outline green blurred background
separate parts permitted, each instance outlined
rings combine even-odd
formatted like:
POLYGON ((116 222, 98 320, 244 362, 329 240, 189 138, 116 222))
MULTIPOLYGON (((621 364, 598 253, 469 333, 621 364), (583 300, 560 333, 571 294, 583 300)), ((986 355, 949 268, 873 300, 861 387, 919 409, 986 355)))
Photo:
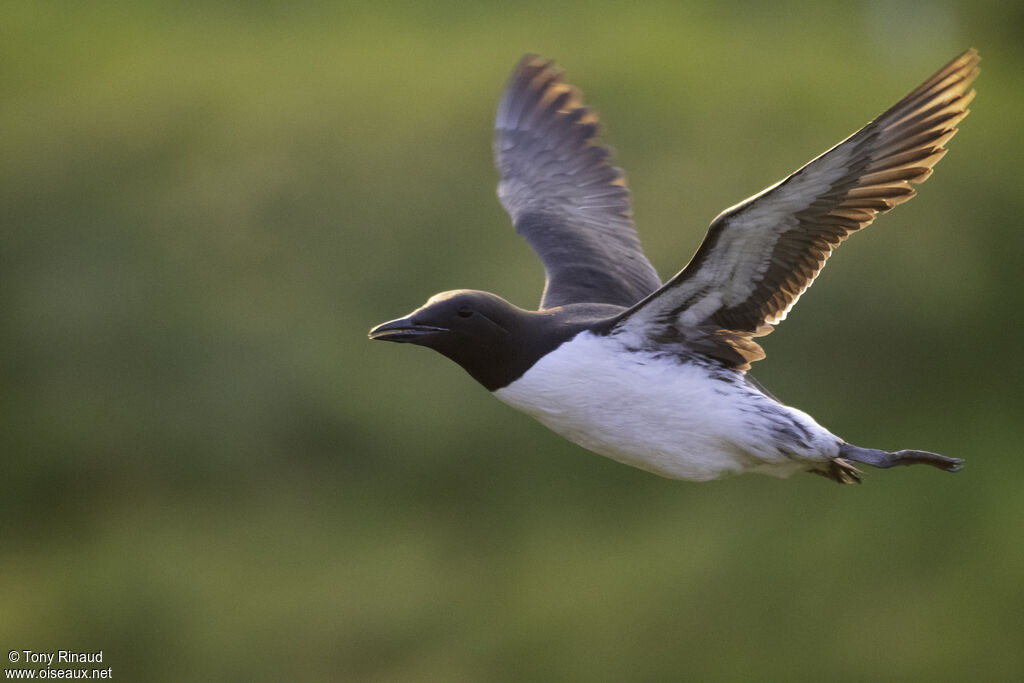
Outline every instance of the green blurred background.
POLYGON ((115 679, 128 681, 239 680, 1011 680, 1024 669, 1024 462, 1020 456, 1022 194, 1020 176, 1024 7, 1019 3, 934 2, 750 2, 649 3, 5 2, 0 29, 0 295, 2 499, 0 503, 0 649, 102 651, 115 679), (784 326, 763 342, 770 356, 754 372, 772 390, 855 444, 931 449, 969 461, 956 477, 923 468, 869 473, 863 486, 842 488, 811 475, 780 481, 755 475, 702 485, 664 480, 587 453, 493 400, 455 365, 426 350, 367 342, 367 328, 415 308, 437 290, 485 288, 526 307, 539 300, 542 270, 495 200, 490 144, 492 117, 504 80, 523 51, 556 57, 598 112, 633 189, 637 220, 648 253, 664 278, 685 264, 717 212, 774 182, 884 110, 945 62, 973 44, 985 58, 973 111, 921 195, 846 244, 784 326))

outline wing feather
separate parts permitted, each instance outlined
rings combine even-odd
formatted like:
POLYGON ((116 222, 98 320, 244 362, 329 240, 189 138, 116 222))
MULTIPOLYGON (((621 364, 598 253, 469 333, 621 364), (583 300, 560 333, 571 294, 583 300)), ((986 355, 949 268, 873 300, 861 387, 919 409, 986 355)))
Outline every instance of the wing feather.
POLYGON ((500 174, 498 193, 518 232, 526 238, 543 262, 547 280, 540 307, 549 308, 571 303, 608 303, 629 307, 662 285, 660 280, 643 252, 633 224, 629 193, 622 171, 609 163, 610 152, 596 140, 599 133, 598 116, 584 105, 579 90, 564 82, 553 62, 529 54, 522 59, 511 76, 497 112, 494 145, 495 162, 500 174))
POLYGON ((973 48, 956 58, 874 121, 782 181, 722 213, 712 223, 705 238, 688 265, 669 282, 619 317, 614 329, 628 330, 656 339, 678 339, 730 365, 744 370, 765 354, 753 338, 767 334, 781 321, 818 275, 833 250, 851 234, 867 226, 878 216, 916 195, 912 184, 920 184, 931 175, 933 166, 946 154, 945 144, 954 136, 975 93, 969 87, 979 73, 977 53, 973 48))

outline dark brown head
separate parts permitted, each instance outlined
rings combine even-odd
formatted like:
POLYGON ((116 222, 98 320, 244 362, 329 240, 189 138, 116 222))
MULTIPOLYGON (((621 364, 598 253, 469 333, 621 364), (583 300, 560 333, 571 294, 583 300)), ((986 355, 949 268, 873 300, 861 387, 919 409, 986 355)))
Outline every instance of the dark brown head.
POLYGON ((414 344, 431 348, 456 362, 490 391, 506 386, 519 377, 541 357, 575 335, 586 326, 567 317, 565 309, 559 308, 535 312, 522 309, 493 294, 474 290, 455 290, 438 294, 430 298, 425 305, 406 316, 374 327, 369 333, 370 339, 414 344))

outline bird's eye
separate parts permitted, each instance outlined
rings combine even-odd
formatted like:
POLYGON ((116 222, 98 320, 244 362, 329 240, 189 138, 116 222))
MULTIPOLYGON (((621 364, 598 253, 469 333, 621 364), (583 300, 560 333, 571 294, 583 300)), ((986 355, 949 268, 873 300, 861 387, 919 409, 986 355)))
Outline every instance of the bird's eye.
POLYGON ((472 317, 473 313, 472 309, 468 306, 462 306, 457 310, 457 314, 459 317, 466 318, 472 317))

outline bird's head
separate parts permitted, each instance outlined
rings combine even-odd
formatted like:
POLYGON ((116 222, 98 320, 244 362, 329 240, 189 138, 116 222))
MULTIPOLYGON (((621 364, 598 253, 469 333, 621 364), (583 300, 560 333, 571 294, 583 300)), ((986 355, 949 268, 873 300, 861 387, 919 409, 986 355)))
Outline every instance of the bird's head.
POLYGON ((421 307, 404 317, 381 324, 370 330, 369 339, 415 344, 429 347, 458 363, 480 382, 490 389, 504 385, 500 381, 509 369, 514 366, 524 332, 534 314, 519 308, 498 296, 486 292, 471 290, 455 290, 438 294, 432 297, 421 307))

